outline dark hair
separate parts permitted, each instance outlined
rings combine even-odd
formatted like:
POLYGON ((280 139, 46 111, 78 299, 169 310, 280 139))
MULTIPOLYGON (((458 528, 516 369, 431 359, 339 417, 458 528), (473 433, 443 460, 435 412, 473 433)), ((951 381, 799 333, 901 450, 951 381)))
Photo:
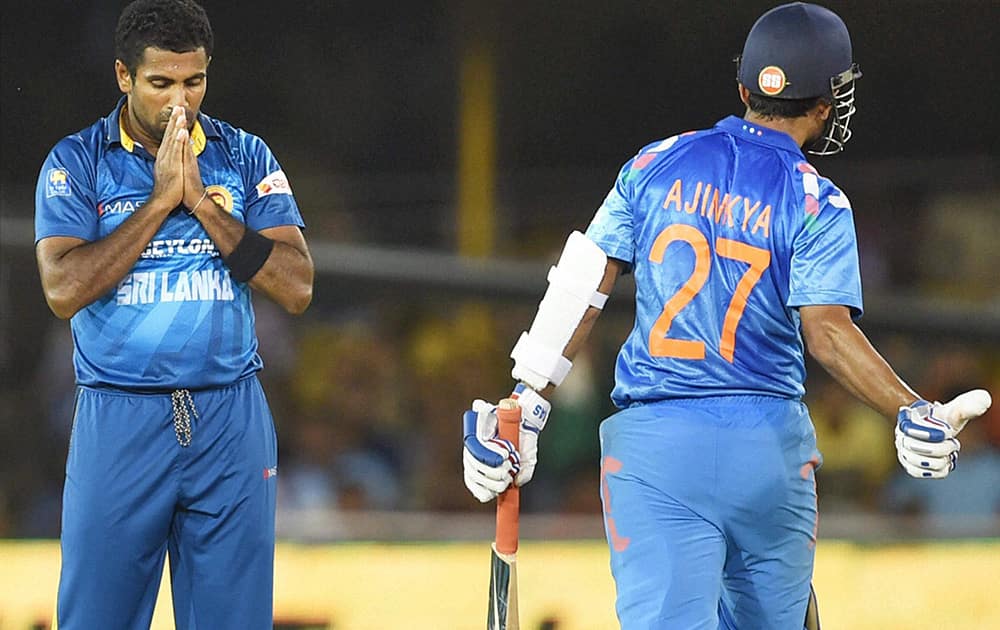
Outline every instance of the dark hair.
POLYGON ((822 97, 815 97, 800 99, 782 99, 760 95, 750 92, 748 101, 750 110, 757 114, 766 118, 795 118, 805 116, 807 112, 821 102, 831 103, 830 98, 822 97))
POLYGON ((115 53, 117 58, 123 62, 133 77, 147 47, 153 47, 174 52, 189 52, 203 47, 207 56, 212 56, 214 40, 212 29, 204 9, 192 0, 136 0, 127 6, 120 15, 115 34, 115 53))

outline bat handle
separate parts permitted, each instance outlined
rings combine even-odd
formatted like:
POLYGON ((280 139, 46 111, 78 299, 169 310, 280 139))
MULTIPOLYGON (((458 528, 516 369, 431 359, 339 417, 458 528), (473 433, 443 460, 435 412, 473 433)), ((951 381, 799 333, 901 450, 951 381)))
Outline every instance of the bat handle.
MULTIPOLYGON (((506 554, 513 554, 517 552, 519 533, 519 488, 512 483, 505 492, 499 495, 497 502, 496 545, 498 552, 506 554)), ((515 447, 519 448, 519 438, 521 418, 521 410, 516 400, 508 398, 500 401, 497 409, 499 437, 506 439, 513 443, 515 447)))

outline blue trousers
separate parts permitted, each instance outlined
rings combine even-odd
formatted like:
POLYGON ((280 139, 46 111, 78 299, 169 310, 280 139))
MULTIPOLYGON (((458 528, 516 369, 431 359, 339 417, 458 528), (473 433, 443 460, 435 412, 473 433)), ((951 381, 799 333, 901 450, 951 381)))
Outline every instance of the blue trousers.
POLYGON ((138 394, 109 389, 79 388, 66 470, 61 539, 62 559, 57 612, 59 630, 148 630, 167 553, 169 549, 175 622, 178 630, 272 629, 274 531, 277 463, 276 439, 271 414, 257 377, 249 377, 225 388, 190 392, 190 399, 180 398, 190 418, 190 443, 184 447, 184 427, 175 427, 176 403, 169 394, 138 394))
POLYGON ((735 396, 668 401, 631 407, 610 417, 601 425, 602 491, 606 531, 617 593, 616 608, 622 629, 735 630, 802 630, 813 568, 817 513, 814 472, 820 461, 813 426, 802 402, 766 397, 735 396))

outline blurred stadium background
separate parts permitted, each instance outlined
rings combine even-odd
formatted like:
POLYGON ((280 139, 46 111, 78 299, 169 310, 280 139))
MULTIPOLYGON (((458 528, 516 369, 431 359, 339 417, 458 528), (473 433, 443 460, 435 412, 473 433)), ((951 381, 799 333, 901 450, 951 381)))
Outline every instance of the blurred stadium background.
MULTIPOLYGON (((459 416, 474 396, 500 397, 509 386, 508 348, 530 321, 544 286, 544 275, 571 229, 584 229, 624 161, 646 142, 740 113, 732 61, 752 23, 772 2, 427 1, 377 4, 352 0, 290 3, 204 1, 217 35, 205 111, 265 137, 284 166, 304 214, 318 273, 313 307, 296 320, 258 301, 258 330, 280 447, 276 628, 481 628, 492 509, 469 498, 460 478, 459 416)), ((828 2, 849 24, 862 70, 855 138, 844 155, 813 161, 852 198, 860 238, 867 311, 861 325, 904 377, 925 395, 942 399, 976 385, 1000 395, 1000 119, 995 115, 1000 7, 994 0, 864 2, 828 2)), ((50 315, 42 298, 32 251, 33 190, 39 166, 52 144, 109 112, 118 96, 112 73, 114 21, 123 3, 43 1, 2 5, 0 126, 0 539, 0 630, 45 627, 57 577, 60 497, 73 394, 69 325, 50 315)), ((826 464, 818 473, 821 516, 816 576, 825 628, 1000 628, 1000 605, 992 594, 1000 574, 1000 417, 996 410, 964 431, 961 467, 945 482, 915 484, 895 464, 890 424, 854 402, 811 364, 808 395, 826 464)), ((522 599, 531 628, 613 628, 613 594, 599 516, 597 424, 612 411, 607 397, 615 351, 632 323, 628 286, 613 299, 587 352, 554 400, 553 420, 541 438, 541 467, 523 497, 525 512, 522 599)))

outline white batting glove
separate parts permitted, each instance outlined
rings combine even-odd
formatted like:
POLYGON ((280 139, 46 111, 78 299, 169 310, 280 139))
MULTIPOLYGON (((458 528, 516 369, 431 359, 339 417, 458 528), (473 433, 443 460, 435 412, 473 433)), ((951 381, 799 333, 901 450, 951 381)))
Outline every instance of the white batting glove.
POLYGON ((510 397, 517 400, 523 412, 519 436, 520 448, 516 450, 511 442, 498 437, 498 422, 495 405, 482 400, 473 401, 472 408, 464 413, 464 447, 463 452, 464 480, 471 493, 481 502, 488 502, 507 489, 513 479, 517 486, 522 486, 532 479, 537 460, 537 439, 547 420, 551 405, 535 391, 519 384, 510 397))
POLYGON ((515 478, 516 486, 523 486, 531 480, 537 464, 538 438, 547 421, 552 405, 536 391, 520 382, 515 388, 510 398, 516 399, 522 411, 522 419, 519 436, 519 451, 521 459, 521 467, 515 478))
POLYGON ((488 502, 507 489, 514 477, 520 470, 520 455, 509 440, 499 438, 497 428, 496 405, 477 398, 472 404, 472 409, 465 411, 463 419, 463 463, 465 484, 472 494, 481 502, 488 502))
POLYGON ((968 421, 983 414, 991 405, 991 396, 984 390, 971 390, 944 404, 920 400, 899 410, 895 432, 895 442, 898 460, 909 475, 919 478, 944 478, 956 467, 961 444, 956 437, 968 421))

